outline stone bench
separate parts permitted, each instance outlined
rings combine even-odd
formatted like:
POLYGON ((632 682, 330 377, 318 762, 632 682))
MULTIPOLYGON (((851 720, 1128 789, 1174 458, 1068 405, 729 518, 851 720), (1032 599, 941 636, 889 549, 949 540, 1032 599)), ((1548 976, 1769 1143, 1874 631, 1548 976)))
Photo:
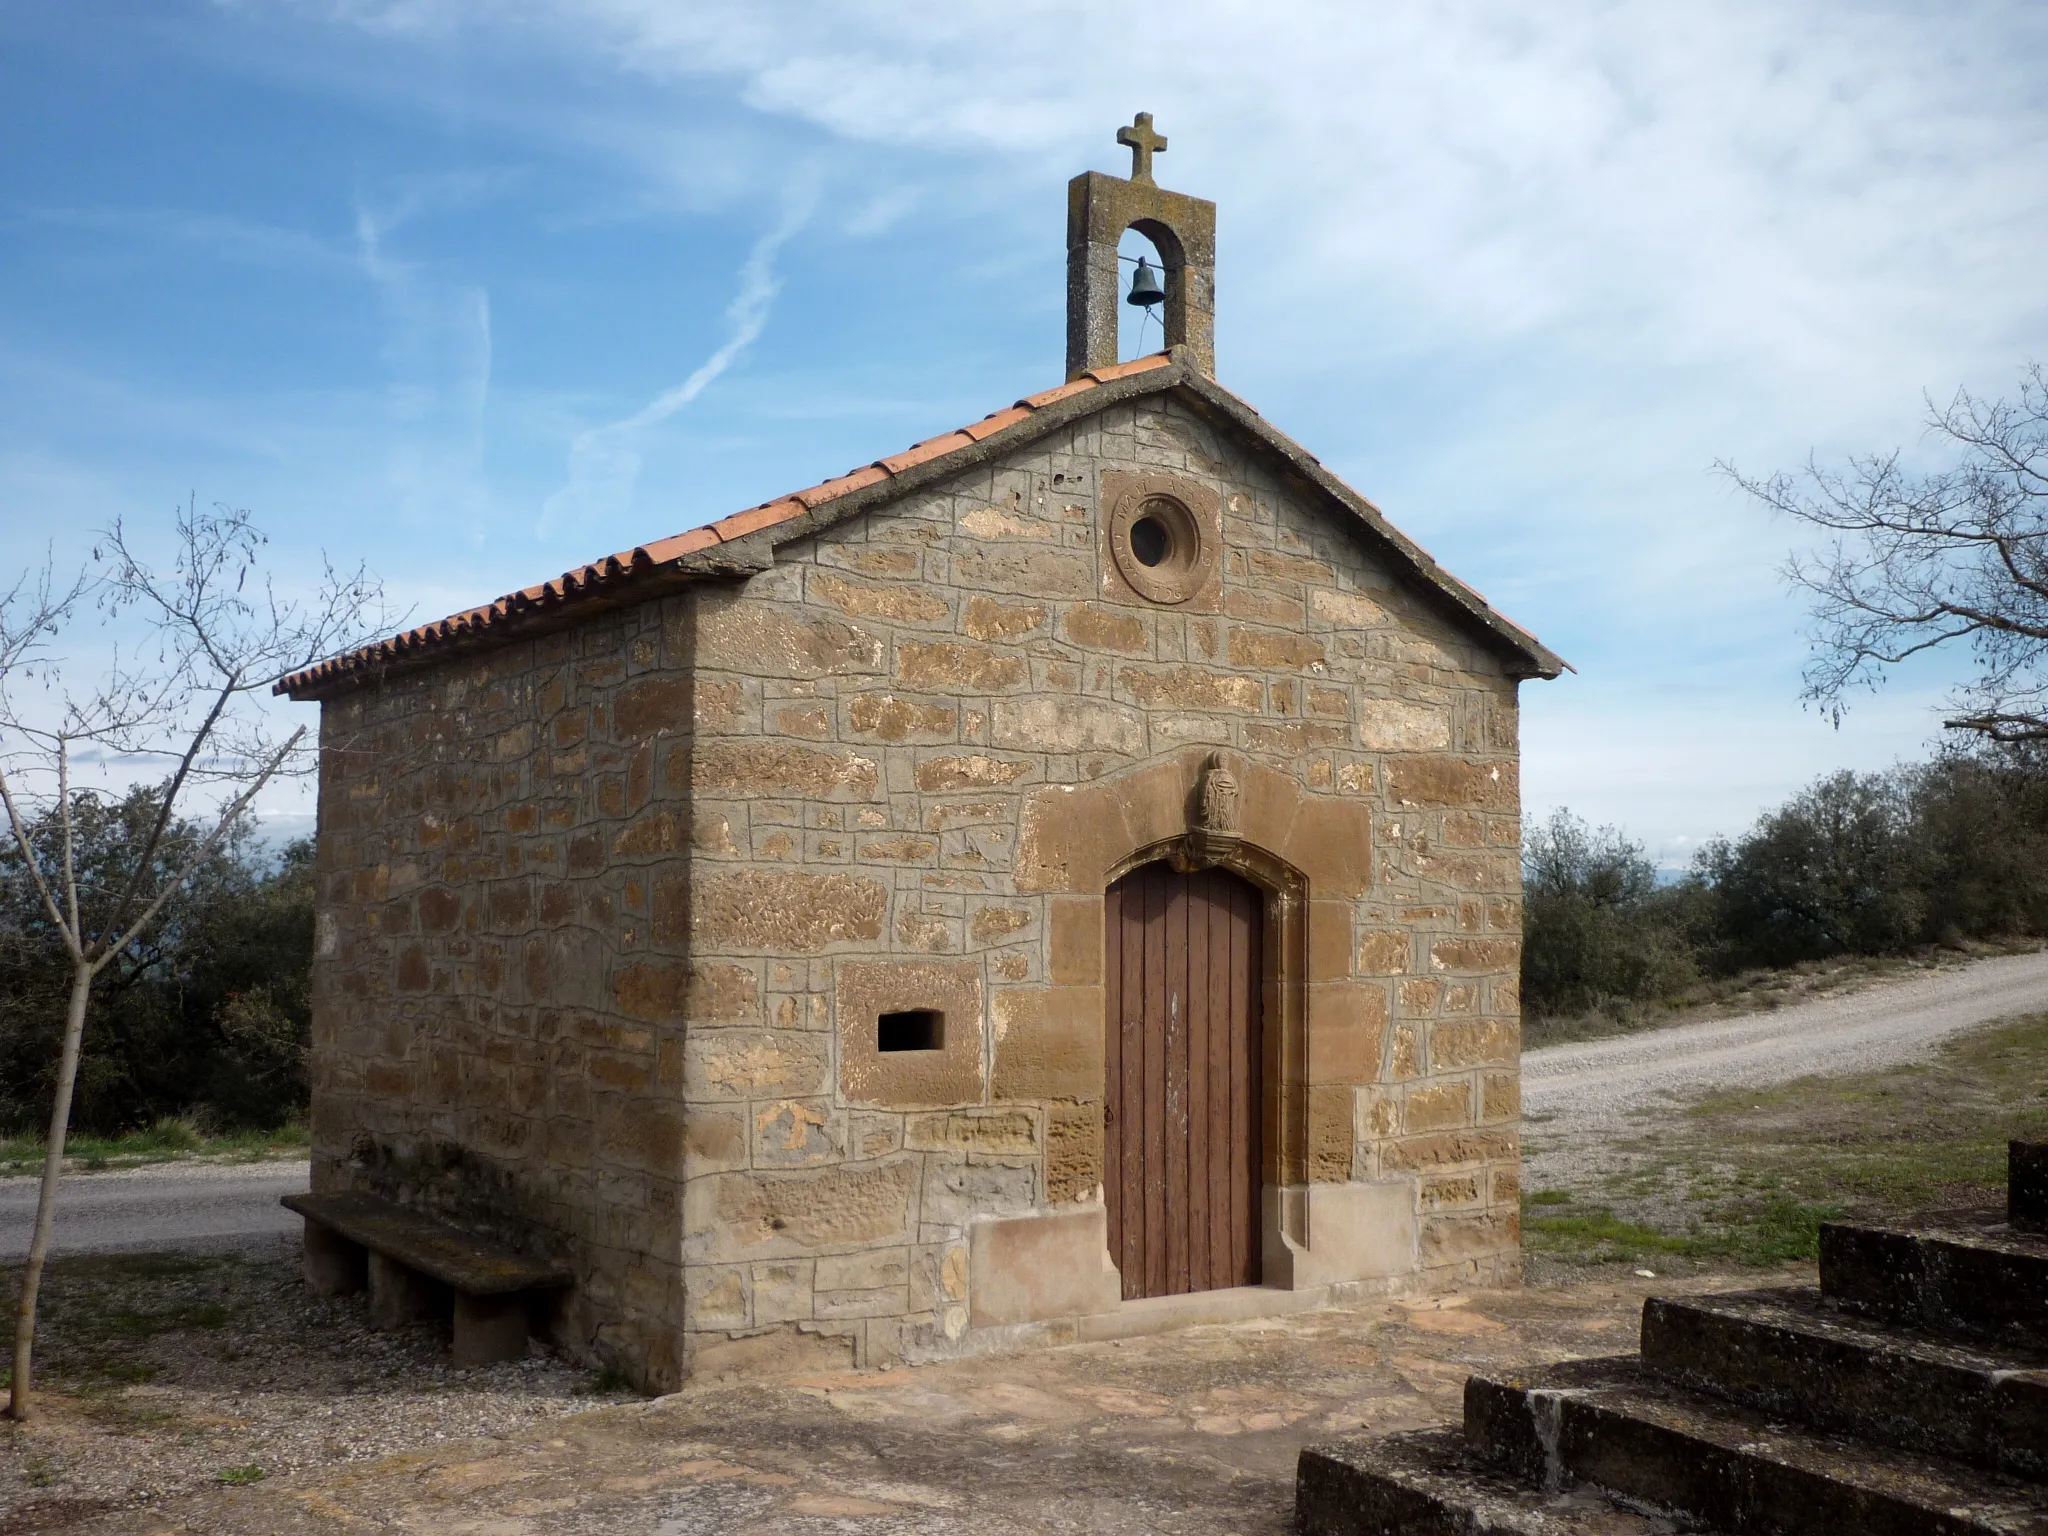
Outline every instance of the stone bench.
POLYGON ((444 1290, 453 1296, 453 1365, 462 1369, 523 1357, 528 1341, 529 1301, 535 1294, 567 1287, 574 1279, 569 1272, 382 1197, 363 1191, 287 1195, 280 1202, 305 1219, 305 1273, 308 1286, 325 1295, 345 1295, 369 1287, 372 1324, 386 1329, 441 1314, 444 1290))

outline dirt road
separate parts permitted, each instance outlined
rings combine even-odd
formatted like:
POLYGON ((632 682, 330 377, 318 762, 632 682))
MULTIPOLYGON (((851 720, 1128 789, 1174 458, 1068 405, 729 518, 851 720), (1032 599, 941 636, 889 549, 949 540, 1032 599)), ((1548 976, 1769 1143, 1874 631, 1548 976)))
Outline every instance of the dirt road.
POLYGON ((1916 1059, 1950 1035, 2002 1018, 2048 1009, 2048 950, 1980 961, 1964 967, 1759 1014, 1527 1052, 1523 1058, 1526 1178, 1530 1188, 1543 1188, 1584 1174, 1613 1140, 1640 1138, 1656 1115, 1714 1089, 1768 1085, 1806 1076, 1861 1072, 1916 1059))

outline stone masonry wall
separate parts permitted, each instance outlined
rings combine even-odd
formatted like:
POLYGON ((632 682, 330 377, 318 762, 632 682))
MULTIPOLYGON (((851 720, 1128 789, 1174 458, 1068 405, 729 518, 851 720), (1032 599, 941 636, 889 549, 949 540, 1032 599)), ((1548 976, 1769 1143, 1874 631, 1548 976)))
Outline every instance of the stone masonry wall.
POLYGON ((377 1187, 565 1257, 580 1277, 555 1326, 565 1344, 621 1361, 650 1387, 780 1357, 870 1363, 960 1349, 970 1322, 970 1219, 1085 1207, 1101 1198, 1101 900, 1057 844, 1068 797, 1150 783, 1220 749, 1316 811, 1353 890, 1334 900, 1311 870, 1306 1057, 1291 1077, 1307 1119, 1297 1148, 1267 1148, 1268 1182, 1404 1181, 1418 1220, 1412 1284, 1502 1280, 1517 1265, 1518 826, 1515 687, 1493 660, 1397 587, 1351 535, 1190 413, 1156 398, 1089 417, 1062 435, 777 553, 777 566, 342 696, 324 706, 314 1070, 315 1187, 377 1187), (1186 477, 1219 493, 1226 546, 1220 593, 1178 608, 1148 604, 1118 580, 1102 539, 1099 475, 1146 468, 1186 477), (944 1007, 945 1050, 893 1056, 872 1049, 876 1011, 944 1007))
MULTIPOLYGON (((1213 749, 1298 787, 1346 890, 1312 890, 1305 1132, 1292 1162, 1268 1146, 1268 1183, 1410 1180, 1418 1218, 1417 1283, 1505 1279, 1518 1264, 1518 821, 1515 687, 1493 660, 1403 594, 1350 536, 1188 412, 1156 402, 1108 411, 1005 461, 781 551, 774 571, 682 602, 667 634, 674 662, 695 665, 695 742, 663 753, 665 803, 693 802, 689 870, 648 880, 652 932, 687 933, 704 1005, 688 1039, 685 1232, 689 1337, 698 1369, 741 1369, 761 1352, 867 1363, 957 1349, 970 1320, 969 1220, 1100 1201, 1102 1096, 1101 883, 1052 870, 1062 817, 1085 819, 1077 786, 1139 783, 1163 759, 1197 763, 1213 749), (1227 553, 1216 600, 1160 607, 1124 587, 1105 551, 1097 486, 1105 470, 1178 473, 1221 494, 1227 553), (918 1005, 983 1023, 899 1078, 907 1059, 873 1054, 873 1014, 918 1005)), ((1100 848, 1127 836, 1133 813, 1113 809, 1114 828, 1074 830, 1100 848)), ((1181 780, 1172 780, 1166 817, 1180 830, 1181 780)))

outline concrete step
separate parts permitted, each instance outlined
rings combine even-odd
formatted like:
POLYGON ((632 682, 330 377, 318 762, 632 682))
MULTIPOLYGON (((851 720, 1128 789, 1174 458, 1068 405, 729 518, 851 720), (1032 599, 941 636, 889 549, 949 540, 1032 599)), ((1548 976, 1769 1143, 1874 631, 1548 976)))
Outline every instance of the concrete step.
POLYGON ((1442 1429, 1308 1446, 1301 1453, 1298 1466, 1296 1528, 1304 1536, 1659 1536, 1702 1528, 1627 1508, 1591 1487, 1545 1493, 1477 1464, 1469 1454, 1461 1431, 1442 1429))
POLYGON ((2048 1355, 1992 1351, 1854 1317, 1826 1304, 1817 1289, 1801 1287, 1680 1299, 1650 1298, 1644 1305, 1640 1355, 1646 1370, 1664 1382, 1745 1404, 1774 1417, 2037 1480, 2048 1479, 2048 1355))
POLYGON ((1831 1302, 1855 1312, 1947 1336, 1969 1337, 2034 1348, 2048 1348, 2048 1236, 2016 1231, 2009 1227, 1923 1226, 1910 1229, 1831 1223, 1821 1226, 1819 1265, 1821 1290, 1831 1302))
POLYGON ((2039 1233, 2048 1232, 2048 1144, 2012 1141, 2008 1149, 2008 1223, 2017 1230, 2039 1233))
POLYGON ((1778 1536, 2048 1536, 2048 1488, 1916 1454, 1775 1422, 1750 1408, 1681 1391, 1646 1373, 1636 1357, 1571 1362, 1501 1379, 1473 1376, 1466 1385, 1466 1438, 1482 1461, 1538 1486, 1566 1487, 1589 1482, 1626 1500, 1736 1533, 1778 1536))

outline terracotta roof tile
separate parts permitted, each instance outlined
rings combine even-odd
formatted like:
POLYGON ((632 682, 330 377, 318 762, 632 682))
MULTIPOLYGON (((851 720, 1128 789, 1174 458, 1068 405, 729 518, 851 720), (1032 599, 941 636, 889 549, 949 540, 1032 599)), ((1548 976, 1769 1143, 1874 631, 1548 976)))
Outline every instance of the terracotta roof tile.
POLYGON ((878 464, 870 464, 805 490, 794 493, 790 499, 800 502, 807 508, 814 508, 824 503, 890 479, 890 472, 878 464))
POLYGON ((635 550, 636 557, 644 554, 650 563, 659 564, 714 546, 720 542, 719 536, 709 527, 700 527, 675 536, 652 542, 635 550))
POLYGON ((1020 405, 993 413, 979 422, 969 425, 961 430, 976 442, 1028 418, 1032 413, 1030 409, 1020 405))
MULTIPOLYGON (((281 679, 275 691, 300 697, 313 690, 374 675, 380 667, 430 649, 501 628, 532 613, 578 603, 667 568, 691 556, 791 520, 1002 433, 1052 405, 1116 381, 1171 366, 1170 355, 1161 353, 1094 370, 1055 388, 1031 395, 966 427, 928 439, 896 455, 700 527, 609 556, 551 580, 317 664, 281 679)), ((1489 610, 1490 620, 1519 636, 1525 634, 1489 610)), ((1256 416, 1250 407, 1229 396, 1230 406, 1256 416)))
POLYGON ((789 520, 802 514, 806 509, 802 502, 792 497, 786 497, 719 520, 710 525, 721 541, 729 542, 761 529, 789 520))
POLYGON ((1097 386, 1097 381, 1085 376, 1054 388, 1026 397, 1017 403, 1020 408, 1038 410, 1097 386))
POLYGON ((973 444, 977 440, 964 431, 957 430, 918 443, 901 453, 879 461, 879 466, 892 475, 897 475, 949 453, 973 444))

